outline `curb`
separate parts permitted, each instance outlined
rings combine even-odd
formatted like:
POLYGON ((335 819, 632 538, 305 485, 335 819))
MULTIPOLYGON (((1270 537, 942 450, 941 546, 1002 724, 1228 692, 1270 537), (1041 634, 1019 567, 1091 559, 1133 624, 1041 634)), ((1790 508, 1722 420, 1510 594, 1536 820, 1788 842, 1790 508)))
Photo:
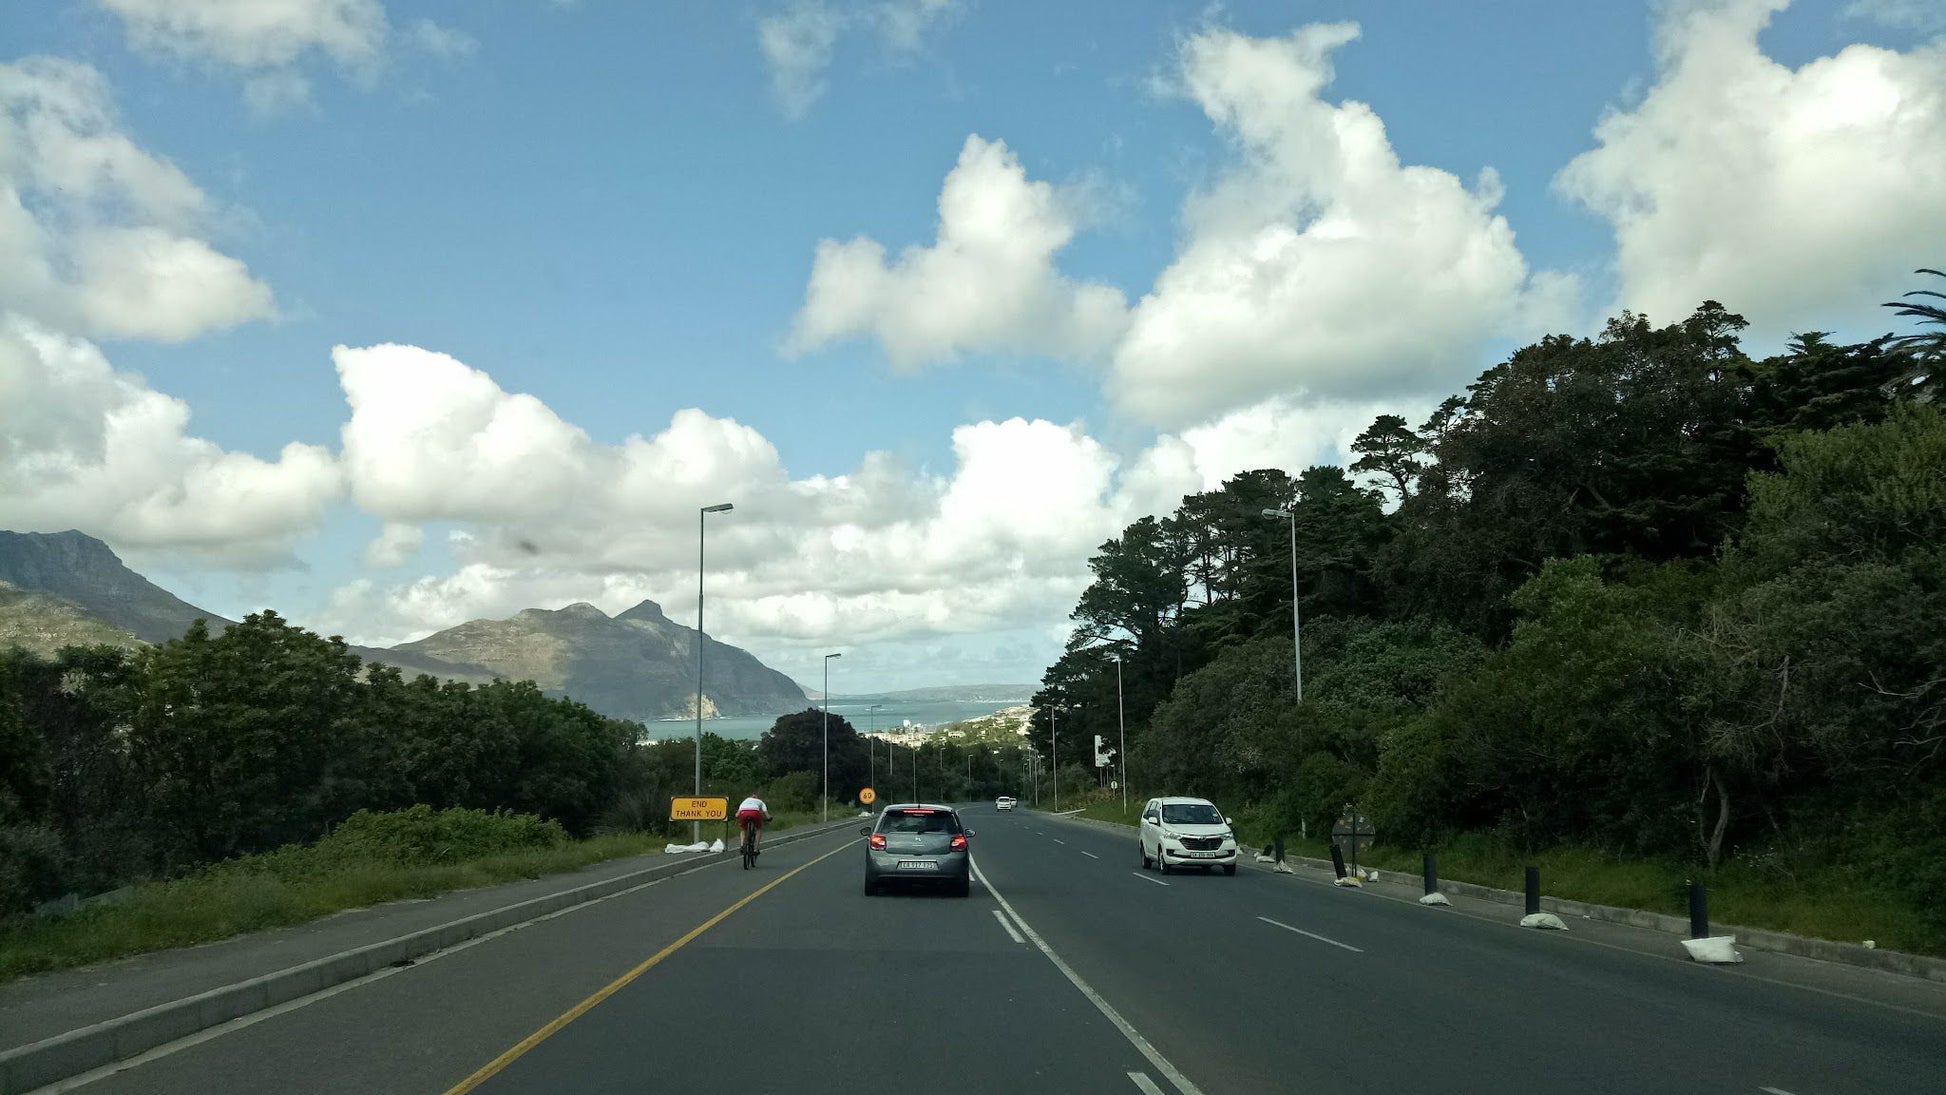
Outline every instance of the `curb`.
MULTIPOLYGON (((106 1066, 222 1023, 312 994, 458 943, 699 866, 735 857, 735 851, 691 853, 631 873, 490 910, 159 1005, 0 1052, 0 1095, 20 1095, 90 1070, 106 1066)), ((849 816, 833 823, 781 832, 764 843, 772 846, 829 834, 857 821, 849 816)))
MULTIPOLYGON (((1713 924, 1713 934, 1734 936, 1737 944, 1746 948, 1884 971, 1934 982, 1946 983, 1946 959, 1789 934, 1783 932, 1725 924, 1713 924)), ((1653 912, 1543 896, 1540 902, 1542 910, 1558 915, 1622 924, 1686 938, 1690 929, 1687 918, 1653 912)), ((1524 893, 1441 879, 1438 885, 1440 893, 1477 899, 1524 908, 1524 893)), ((1332 872, 1331 861, 1287 854, 1285 862, 1332 872)), ((1133 827, 1076 816, 1066 820, 1126 833, 1133 827)), ((1412 873, 1374 868, 1383 876, 1397 876, 1411 882, 1416 881, 1412 873)), ((1240 850, 1253 856, 1262 850, 1239 844, 1240 850)))

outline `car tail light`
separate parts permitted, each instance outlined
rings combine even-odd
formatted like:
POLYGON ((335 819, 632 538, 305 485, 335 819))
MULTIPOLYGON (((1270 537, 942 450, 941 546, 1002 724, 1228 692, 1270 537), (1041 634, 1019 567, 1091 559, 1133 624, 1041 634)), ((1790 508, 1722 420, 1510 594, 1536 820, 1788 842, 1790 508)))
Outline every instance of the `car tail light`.
POLYGON ((877 833, 872 833, 869 838, 869 843, 871 848, 881 850, 886 848, 886 838, 883 834, 877 833))
POLYGON ((956 834, 951 838, 950 845, 951 850, 957 851, 966 849, 968 843, 964 834, 956 834))

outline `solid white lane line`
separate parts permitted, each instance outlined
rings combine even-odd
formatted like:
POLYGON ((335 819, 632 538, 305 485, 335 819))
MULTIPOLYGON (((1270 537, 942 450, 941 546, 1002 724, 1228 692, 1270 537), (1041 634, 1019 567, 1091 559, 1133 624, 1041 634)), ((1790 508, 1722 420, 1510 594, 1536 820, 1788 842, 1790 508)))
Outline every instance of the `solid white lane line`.
POLYGON ((1137 871, 1129 871, 1132 875, 1145 881, 1162 886, 1169 886, 1170 884, 1137 871))
POLYGON ((1162 1089, 1144 1073, 1138 1072, 1129 1072, 1127 1077, 1146 1095, 1163 1095, 1162 1089))
POLYGON ((1091 858, 1100 859, 1100 857, 1084 850, 1076 849, 1082 854, 1091 858))
POLYGON ((1054 841, 1055 843, 1065 845, 1066 842, 1055 837, 1054 841))
POLYGON ((1026 936, 1057 968, 1130 1042, 1183 1095, 1202 1095, 1201 1091, 1165 1058, 1117 1011, 1071 968, 1024 919, 984 876, 975 862, 971 864, 972 870, 996 901, 1012 918, 1026 936))
POLYGON ((1259 916, 1258 919, 1264 922, 1327 944, 1351 951, 1355 953, 1364 953, 1361 949, 1266 917, 1259 916))
POLYGON ((1757 1088, 1761 1092, 1769 1093, 1767 1095, 1791 1095, 1791 1093, 1779 1088, 1767 1086, 1757 1088))
POLYGON ((992 913, 1015 943, 1023 945, 1026 941, 1007 919, 1001 910, 995 908, 992 913))

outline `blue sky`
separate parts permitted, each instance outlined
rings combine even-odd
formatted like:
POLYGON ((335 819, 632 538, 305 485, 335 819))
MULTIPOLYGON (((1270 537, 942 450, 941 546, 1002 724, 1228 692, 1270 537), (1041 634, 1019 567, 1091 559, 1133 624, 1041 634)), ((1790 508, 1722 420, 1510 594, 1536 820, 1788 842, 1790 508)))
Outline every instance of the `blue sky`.
MULTIPOLYGON (((1617 303, 1664 313, 1698 291, 1754 316, 1757 345, 1807 325, 1865 338, 1888 327, 1871 307, 1940 255, 1911 252, 1912 228, 1946 224, 1936 150, 1911 146, 1946 134, 1940 17, 1927 4, 1736 0, 1671 3, 1011 3, 940 0, 718 4, 265 0, 274 18, 243 24, 221 0, 17 0, 0 10, 0 65, 55 57, 93 71, 108 131, 184 176, 204 197, 194 215, 167 212, 126 177, 77 204, 17 156, 9 180, 63 268, 61 233, 151 221, 241 265, 274 304, 242 304, 243 281, 151 270, 168 291, 224 298, 194 331, 82 315, 50 293, 0 287, 0 311, 97 349, 129 400, 168 396, 192 416, 141 474, 117 472, 99 442, 16 464, 0 495, 15 527, 83 527, 192 600, 233 615, 261 605, 367 642, 399 641, 471 617, 588 599, 614 612, 645 595, 693 611, 693 501, 746 499, 725 525, 723 634, 791 673, 841 647, 860 688, 1035 677, 1057 647, 1090 547, 1131 519, 1246 466, 1327 459, 1380 408, 1416 413, 1540 330, 1591 331, 1617 303), (1357 280, 1392 245, 1451 227, 1454 254, 1492 252, 1476 286, 1432 258, 1400 260, 1397 293, 1452 288, 1410 321, 1438 347, 1357 339, 1396 306, 1357 280), (657 438, 688 407, 720 424, 664 446, 699 469, 636 513, 609 512, 629 437, 657 438), (431 449, 515 454, 480 471, 513 479, 556 456, 574 466, 533 499, 460 498, 431 449), (1846 231, 1783 245, 1825 190, 1918 200, 1901 227, 1832 205, 1846 231), (967 194, 1004 205, 994 243, 933 248, 956 164, 967 194), (347 442, 347 387, 331 351, 390 343, 452 358, 375 355, 361 367, 372 428, 347 442), (930 279, 899 263, 907 247, 974 257, 930 279), (223 454, 262 461, 261 482, 196 476, 223 454), (1306 27, 1356 22, 1316 53, 1278 50, 1306 27), (1384 225, 1392 185, 1423 199, 1414 229, 1384 225), (822 258, 821 241, 876 243, 877 265, 822 258), (1378 122, 1335 151, 1325 146, 1357 102, 1378 122), (1834 113, 1850 116, 1837 144, 1785 123, 1834 113), (545 406, 541 426, 495 418, 523 392, 545 406), (1367 254, 1353 262, 1317 228, 1342 222, 1367 254), (1289 254, 1233 279, 1234 259, 1276 244, 1289 254), (379 421, 385 401, 432 406, 414 425, 379 421), (1340 177, 1305 165, 1336 156, 1380 165, 1340 177), (462 387, 474 394, 474 420, 442 412, 462 387), (1635 119, 1631 132, 1596 133, 1608 115, 1635 119), (1723 192, 1753 195, 1725 224, 1723 192), (48 466, 93 478, 55 489, 48 466), (810 50, 794 66, 765 42, 810 50), (396 550, 366 550, 387 524, 396 550), (1040 230, 1059 243, 1015 253, 1040 230), (1325 66, 1316 94, 1291 89, 1325 66)), ((36 387, 78 423, 113 407, 36 387)), ((16 89, 9 124, 32 132, 38 99, 16 89)))

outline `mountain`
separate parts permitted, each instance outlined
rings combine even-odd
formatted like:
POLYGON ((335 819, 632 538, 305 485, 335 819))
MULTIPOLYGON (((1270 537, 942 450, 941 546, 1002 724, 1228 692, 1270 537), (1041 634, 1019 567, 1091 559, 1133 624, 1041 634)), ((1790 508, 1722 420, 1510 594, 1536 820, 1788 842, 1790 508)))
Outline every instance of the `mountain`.
POLYGON ((18 646, 50 658, 65 646, 113 645, 131 649, 144 644, 133 633, 95 618, 80 605, 68 599, 47 593, 22 591, 5 581, 0 581, 0 650, 18 646))
MULTIPOLYGON (((655 602, 646 601, 612 618, 591 604, 577 603, 558 610, 527 609, 505 620, 474 620, 392 650, 481 665, 512 679, 531 679, 551 693, 564 694, 610 716, 643 720, 693 716, 695 708, 695 630, 670 621, 655 602)), ((808 700, 801 687, 747 652, 705 637, 704 715, 768 715, 800 709, 808 700)))
MULTIPOLYGON (((129 647, 164 642, 182 636, 196 619, 206 620, 212 633, 224 631, 235 622, 187 603, 127 567, 105 542, 71 529, 61 533, 24 533, 0 531, 0 584, 8 588, 0 600, 0 649, 14 643, 48 654, 64 645, 89 645, 100 641, 129 647)), ((477 683, 492 679, 494 674, 479 666, 454 664, 412 652, 401 653, 353 646, 349 649, 366 661, 393 665, 410 674, 420 673, 477 683)))
POLYGON ((0 578, 20 591, 52 594, 72 603, 97 620, 130 633, 145 643, 157 643, 180 637, 195 619, 207 619, 213 632, 227 628, 233 622, 182 601, 125 566, 108 545, 79 531, 47 534, 0 531, 0 578))

